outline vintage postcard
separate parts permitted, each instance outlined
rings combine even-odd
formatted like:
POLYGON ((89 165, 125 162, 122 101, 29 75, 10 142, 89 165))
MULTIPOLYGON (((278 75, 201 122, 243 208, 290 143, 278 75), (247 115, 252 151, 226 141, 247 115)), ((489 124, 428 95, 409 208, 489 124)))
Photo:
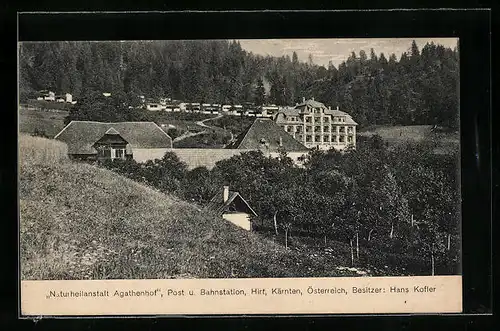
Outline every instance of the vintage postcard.
POLYGON ((285 314, 454 313, 462 312, 459 108, 459 40, 455 38, 285 39, 19 42, 18 48, 19 90, 19 221, 21 314, 25 316, 192 315, 285 314))

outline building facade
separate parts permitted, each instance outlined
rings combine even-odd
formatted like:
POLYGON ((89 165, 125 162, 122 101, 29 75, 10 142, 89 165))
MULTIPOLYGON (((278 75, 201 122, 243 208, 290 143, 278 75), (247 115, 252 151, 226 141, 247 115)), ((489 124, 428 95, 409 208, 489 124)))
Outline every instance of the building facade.
POLYGON ((256 118, 252 124, 248 128, 238 135, 234 141, 225 148, 228 149, 233 149, 256 150, 262 151, 264 155, 278 158, 280 156, 280 152, 286 152, 288 157, 290 157, 296 165, 301 165, 309 150, 308 148, 282 130, 272 119, 266 118, 256 118))
POLYGON ((313 99, 307 100, 303 99, 302 103, 298 104, 293 108, 280 110, 276 115, 274 119, 276 123, 297 140, 308 148, 318 148, 324 150, 334 148, 338 150, 343 150, 349 146, 356 147, 356 128, 357 124, 350 115, 337 109, 332 109, 313 99))
POLYGON ((59 132, 54 138, 67 144, 69 158, 77 160, 86 160, 93 161, 109 159, 109 160, 120 159, 133 159, 138 162, 145 162, 149 160, 161 159, 168 150, 172 149, 172 140, 170 136, 162 130, 163 129, 153 122, 122 122, 110 123, 87 121, 71 121, 68 125, 59 132))

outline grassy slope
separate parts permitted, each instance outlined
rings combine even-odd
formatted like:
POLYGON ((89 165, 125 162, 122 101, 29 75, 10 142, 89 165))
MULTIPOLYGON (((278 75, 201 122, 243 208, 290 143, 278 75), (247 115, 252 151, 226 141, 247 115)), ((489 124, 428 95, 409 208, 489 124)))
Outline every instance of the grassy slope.
POLYGON ((45 132, 48 136, 53 137, 58 133, 64 128, 64 118, 68 113, 67 111, 57 110, 50 111, 44 110, 38 110, 30 109, 23 107, 19 107, 19 131, 25 133, 33 133, 37 129, 45 132))
POLYGON ((250 233, 216 217, 211 213, 132 181, 107 170, 97 168, 91 165, 71 163, 65 157, 65 145, 56 141, 26 136, 20 136, 20 230, 22 279, 103 279, 112 278, 263 277, 324 276, 353 275, 353 272, 336 270, 337 265, 345 265, 345 260, 329 256, 314 256, 294 250, 286 250, 280 245, 255 233, 250 233))
POLYGON ((63 103, 51 101, 39 100, 27 100, 26 103, 31 107, 54 110, 60 110, 69 111, 73 106, 72 104, 68 103, 63 103))
POLYGON ((440 132, 431 130, 432 126, 428 125, 416 125, 412 126, 375 126, 366 128, 361 130, 357 133, 359 136, 368 137, 378 133, 385 141, 392 145, 404 142, 418 142, 426 140, 430 140, 438 142, 438 147, 437 152, 445 152, 446 150, 455 149, 455 150, 459 148, 459 134, 456 132, 440 132))

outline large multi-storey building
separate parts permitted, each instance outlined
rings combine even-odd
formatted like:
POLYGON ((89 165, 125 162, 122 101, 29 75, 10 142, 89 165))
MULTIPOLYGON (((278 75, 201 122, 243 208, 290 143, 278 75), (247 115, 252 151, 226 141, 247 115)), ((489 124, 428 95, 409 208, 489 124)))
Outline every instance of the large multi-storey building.
POLYGON ((349 146, 356 147, 356 129, 357 123, 352 119, 350 115, 337 109, 328 108, 322 103, 313 99, 307 100, 303 99, 302 103, 298 104, 293 108, 285 109, 278 112, 275 117, 275 122, 302 144, 309 148, 313 148, 317 147, 323 150, 333 148, 340 150, 344 149, 349 146))

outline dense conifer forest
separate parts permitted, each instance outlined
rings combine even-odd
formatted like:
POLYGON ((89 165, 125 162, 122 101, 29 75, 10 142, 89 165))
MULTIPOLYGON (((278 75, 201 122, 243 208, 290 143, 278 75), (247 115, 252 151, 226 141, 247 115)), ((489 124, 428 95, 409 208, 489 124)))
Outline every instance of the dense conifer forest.
POLYGON ((408 51, 401 55, 377 53, 373 48, 368 54, 364 51, 350 54, 346 61, 336 67, 331 63, 327 67, 316 65, 311 55, 306 63, 299 61, 296 53, 280 57, 262 56, 244 51, 238 41, 208 41, 69 42, 22 43, 19 50, 20 86, 21 101, 31 98, 36 90, 49 89, 59 93, 71 92, 76 98, 83 98, 93 92, 109 92, 132 105, 138 105, 138 94, 153 98, 165 97, 192 102, 215 103, 238 103, 253 102, 257 104, 270 103, 281 105, 293 105, 304 97, 311 97, 333 107, 338 106, 351 114, 361 126, 384 124, 428 124, 458 129, 458 103, 459 61, 458 48, 452 49, 429 42, 420 50, 415 42, 408 45, 408 51))

